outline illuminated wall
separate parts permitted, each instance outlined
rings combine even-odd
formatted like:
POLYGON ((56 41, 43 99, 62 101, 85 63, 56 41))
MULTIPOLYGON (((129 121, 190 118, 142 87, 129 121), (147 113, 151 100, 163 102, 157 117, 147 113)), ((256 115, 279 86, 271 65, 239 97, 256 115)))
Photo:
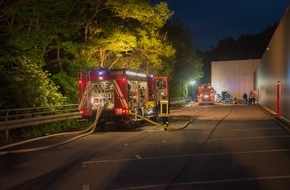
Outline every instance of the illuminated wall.
POLYGON ((222 91, 227 91, 231 96, 239 98, 237 99, 242 99, 243 94, 246 93, 249 95, 250 91, 254 90, 254 74, 261 59, 251 59, 249 60, 245 60, 223 61, 215 61, 211 63, 211 84, 215 89, 217 94, 221 94, 222 91))
POLYGON ((273 35, 263 56, 260 64, 257 69, 255 79, 256 77, 256 84, 255 82, 256 89, 259 93, 259 104, 260 104, 276 113, 277 91, 277 82, 280 81, 281 83, 281 116, 290 121, 290 12, 289 7, 281 20, 274 34, 273 35))

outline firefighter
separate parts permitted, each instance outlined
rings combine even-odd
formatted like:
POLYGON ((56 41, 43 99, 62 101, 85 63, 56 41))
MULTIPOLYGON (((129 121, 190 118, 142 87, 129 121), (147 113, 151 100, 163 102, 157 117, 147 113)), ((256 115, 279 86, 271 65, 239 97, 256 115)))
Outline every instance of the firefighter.
POLYGON ((249 99, 249 105, 255 105, 253 104, 254 102, 254 96, 252 92, 250 92, 249 99))
POLYGON ((247 104, 248 98, 246 93, 244 93, 243 96, 243 104, 247 104))

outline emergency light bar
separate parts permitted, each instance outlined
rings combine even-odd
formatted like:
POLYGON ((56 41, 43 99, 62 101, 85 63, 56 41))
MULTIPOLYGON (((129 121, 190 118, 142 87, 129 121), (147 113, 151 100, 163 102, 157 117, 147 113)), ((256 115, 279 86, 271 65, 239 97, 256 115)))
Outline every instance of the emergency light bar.
POLYGON ((142 77, 147 77, 146 74, 133 72, 134 71, 125 71, 125 74, 128 75, 142 77))
POLYGON ((137 76, 142 77, 147 77, 146 74, 141 73, 137 73, 137 76))

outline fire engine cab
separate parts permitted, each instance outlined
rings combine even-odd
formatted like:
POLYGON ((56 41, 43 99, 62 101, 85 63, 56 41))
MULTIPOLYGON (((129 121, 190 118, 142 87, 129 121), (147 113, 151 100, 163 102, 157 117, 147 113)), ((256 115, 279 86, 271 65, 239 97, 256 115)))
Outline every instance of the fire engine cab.
POLYGON ((198 101, 199 105, 204 104, 214 104, 215 102, 215 91, 213 87, 209 84, 203 84, 198 87, 198 101))
MULTIPOLYGON (((89 68, 81 72, 80 71, 78 90, 79 104, 80 114, 89 119, 93 120, 96 114, 95 108, 101 103, 105 103, 106 106, 101 115, 100 120, 103 125, 108 121, 113 121, 119 125, 123 125, 127 123, 139 123, 143 120, 129 114, 130 113, 134 113, 146 117, 156 117, 160 116, 160 109, 157 107, 163 93, 168 99, 168 83, 167 76, 161 77, 148 77, 146 74, 133 71, 127 69, 109 70, 100 67, 96 68, 89 68)), ((163 113, 169 115, 168 102, 167 104, 167 109, 163 108, 163 113)))

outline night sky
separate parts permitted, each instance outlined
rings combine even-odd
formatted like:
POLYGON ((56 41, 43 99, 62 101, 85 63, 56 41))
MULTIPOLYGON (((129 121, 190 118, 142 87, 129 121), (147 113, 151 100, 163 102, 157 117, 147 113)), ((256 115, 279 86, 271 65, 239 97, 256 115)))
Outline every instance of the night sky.
POLYGON ((174 11, 174 15, 172 19, 180 19, 184 24, 192 33, 195 46, 199 49, 204 50, 209 50, 214 46, 216 46, 217 42, 225 37, 230 36, 234 37, 236 39, 244 34, 257 34, 274 24, 279 22, 290 4, 290 0, 151 0, 152 4, 162 1, 167 2, 171 11, 174 11))

